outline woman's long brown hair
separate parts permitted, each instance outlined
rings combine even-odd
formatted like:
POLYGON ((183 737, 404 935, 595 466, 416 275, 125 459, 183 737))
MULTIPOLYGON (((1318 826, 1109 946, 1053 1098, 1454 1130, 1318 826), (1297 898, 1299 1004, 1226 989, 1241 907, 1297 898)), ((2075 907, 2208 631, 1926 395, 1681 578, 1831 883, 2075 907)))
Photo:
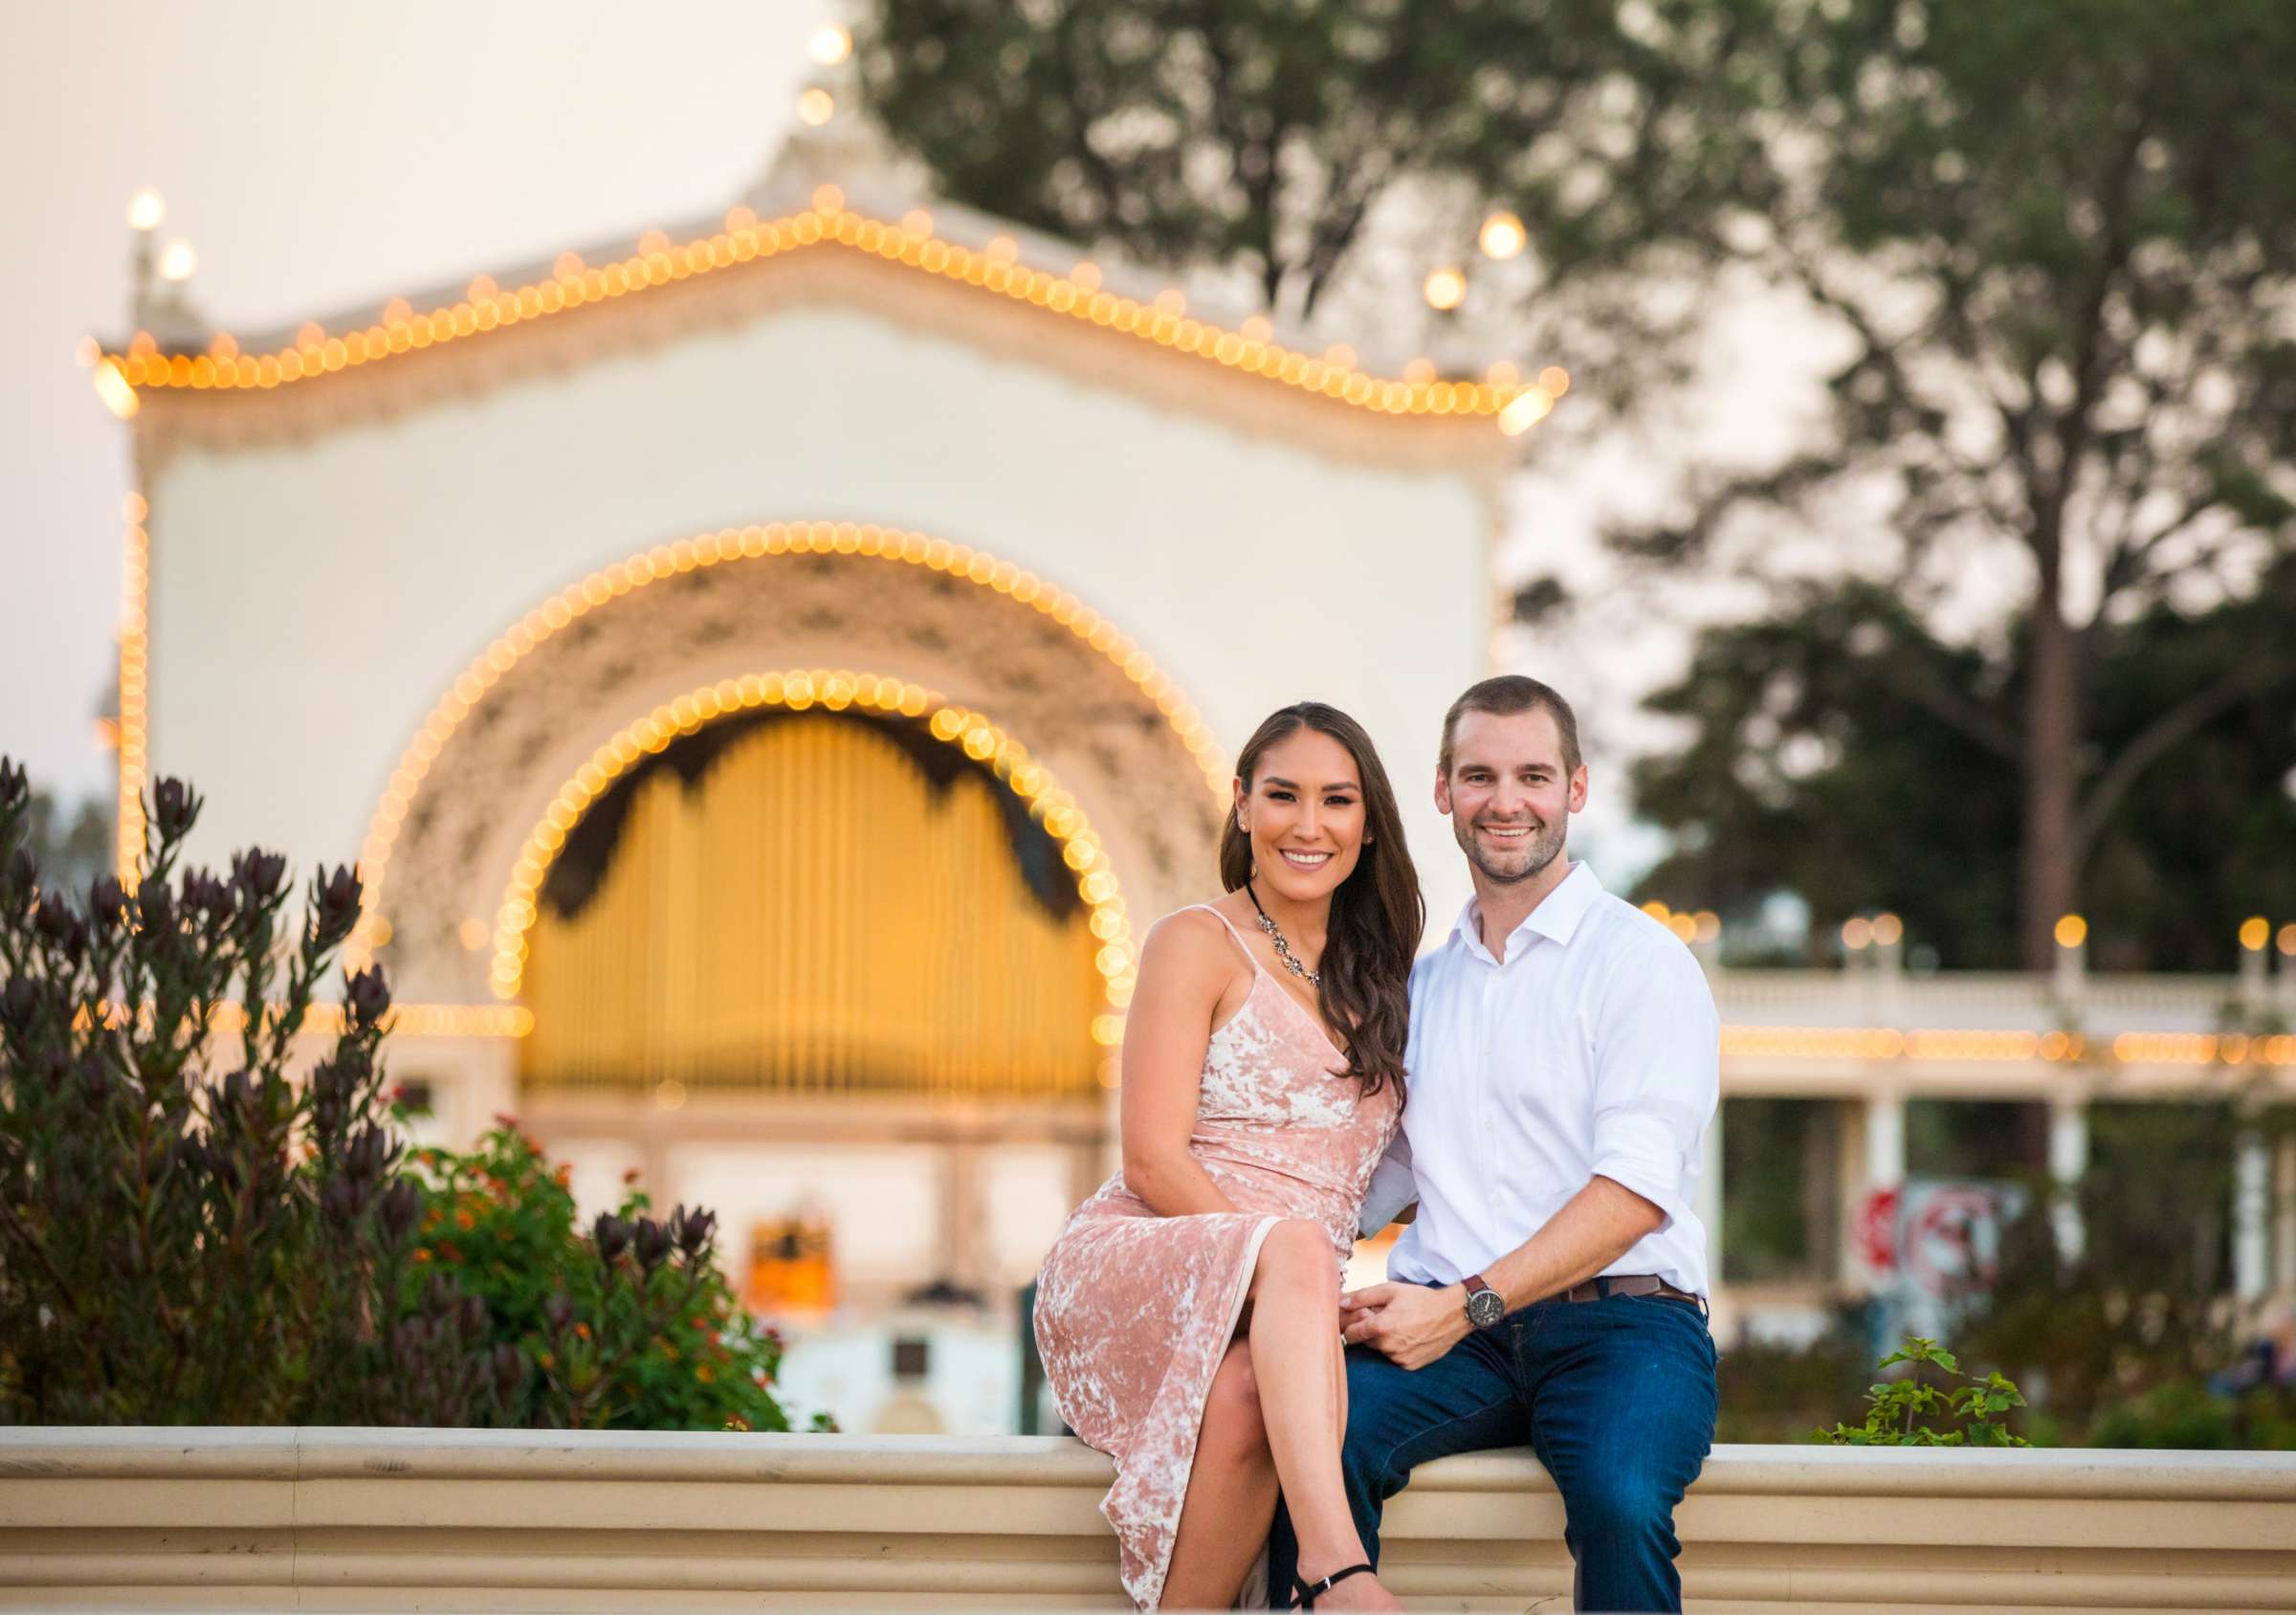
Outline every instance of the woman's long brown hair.
MULTIPOLYGON (((1370 1095, 1388 1081, 1403 1085, 1410 970, 1424 926, 1424 905, 1392 788, 1369 736, 1356 720, 1332 706, 1309 700, 1278 710, 1256 729, 1238 758, 1237 772, 1247 796, 1267 749, 1308 727, 1345 746, 1355 762, 1365 806, 1365 839, 1356 867, 1333 895, 1319 974, 1318 1001, 1323 1017, 1345 1040, 1352 1074, 1370 1095)), ((1225 817, 1220 849, 1221 877, 1229 892, 1245 887, 1253 874, 1251 843, 1231 810, 1225 817)))

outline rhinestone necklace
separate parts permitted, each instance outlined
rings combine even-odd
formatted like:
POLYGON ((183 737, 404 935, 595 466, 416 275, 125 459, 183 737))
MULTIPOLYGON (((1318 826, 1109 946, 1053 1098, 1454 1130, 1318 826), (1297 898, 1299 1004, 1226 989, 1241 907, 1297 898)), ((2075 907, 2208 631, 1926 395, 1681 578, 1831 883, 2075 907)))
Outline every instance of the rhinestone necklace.
POLYGON ((1259 926, 1269 939, 1283 964, 1294 975, 1314 986, 1320 986, 1320 972, 1308 969, 1293 955, 1282 931, 1267 914, 1248 880, 1246 889, 1257 911, 1259 926))

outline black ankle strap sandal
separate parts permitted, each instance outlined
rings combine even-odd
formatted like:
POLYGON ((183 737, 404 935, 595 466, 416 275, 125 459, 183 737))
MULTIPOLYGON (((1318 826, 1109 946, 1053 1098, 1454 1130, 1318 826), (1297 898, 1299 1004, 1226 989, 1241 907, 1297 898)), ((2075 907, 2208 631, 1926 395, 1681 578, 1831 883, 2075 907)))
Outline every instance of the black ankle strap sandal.
POLYGON ((1373 1572, 1374 1566, 1368 1562, 1361 1562, 1338 1570, 1312 1583, 1295 1574, 1292 1579, 1296 1597, 1291 1607, 1312 1611, 1316 1600, 1328 1593, 1338 1582, 1356 1575, 1373 1572))

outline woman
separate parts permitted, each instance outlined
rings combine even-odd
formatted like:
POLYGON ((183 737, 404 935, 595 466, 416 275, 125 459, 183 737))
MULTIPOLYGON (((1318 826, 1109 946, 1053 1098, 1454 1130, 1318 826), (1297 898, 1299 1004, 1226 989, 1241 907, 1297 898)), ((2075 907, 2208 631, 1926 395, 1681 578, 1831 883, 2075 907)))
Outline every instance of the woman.
POLYGON ((1307 701, 1271 715, 1244 747, 1220 850, 1224 900, 1180 910, 1158 922, 1143 946, 1122 1052, 1122 1170, 1073 1213, 1040 1272, 1034 1327, 1049 1383, 1068 1425, 1115 1460, 1119 1477, 1100 1506, 1118 1535, 1123 1584, 1141 1608, 1229 1606, 1265 1544, 1280 1485, 1300 1542, 1298 1599, 1344 1608, 1399 1608, 1370 1572, 1344 1495, 1338 1461, 1346 1406, 1336 1303, 1362 1194, 1401 1118, 1409 974, 1424 910, 1389 782, 1363 729, 1333 707, 1307 701))

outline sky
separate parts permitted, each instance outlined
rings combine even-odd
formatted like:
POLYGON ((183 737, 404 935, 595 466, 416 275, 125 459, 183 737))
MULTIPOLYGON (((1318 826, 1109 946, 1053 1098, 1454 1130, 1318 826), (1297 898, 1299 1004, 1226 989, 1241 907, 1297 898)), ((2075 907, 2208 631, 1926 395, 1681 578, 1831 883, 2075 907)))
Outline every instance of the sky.
MULTIPOLYGON (((166 204, 160 239, 183 236, 199 254, 192 301, 216 327, 255 331, 722 209, 762 173, 789 124, 813 29, 844 14, 839 0, 694 0, 654 8, 397 0, 392 6, 280 6, 235 0, 182 5, 0 0, 0 210, 11 243, 0 265, 0 747, 63 798, 109 793, 111 765, 93 722, 110 682, 120 591, 120 502, 129 487, 126 431, 99 404, 75 354, 85 336, 129 331, 130 194, 149 185, 166 204)), ((1598 768, 1666 738, 1634 714, 1635 699, 1680 661, 1681 636, 1657 624, 1639 637, 1607 621, 1519 647, 1525 667, 1577 694, 1598 768)), ((1651 486, 1651 442, 1616 433, 1534 460, 1517 487, 1502 564, 1529 572, 1587 556, 1596 514, 1618 490, 1651 486)), ((1746 304, 1714 328, 1715 372, 1729 378, 1732 408, 1705 411, 1694 400, 1658 432, 1756 454, 1775 423, 1813 406, 1807 343, 1781 342, 1776 312, 1746 304)), ((1654 839, 1629 822, 1617 789, 1601 789, 1582 829, 1612 856, 1611 880, 1656 856, 1654 839)))
POLYGON ((255 330, 724 208, 757 176, 778 145, 807 63, 806 41, 834 0, 692 0, 658 8, 394 0, 389 6, 282 6, 237 0, 188 5, 0 0, 0 211, 11 246, 0 259, 0 751, 27 762, 34 781, 67 797, 109 791, 111 757, 96 744, 94 718, 110 682, 121 586, 120 503, 129 488, 126 430, 100 405, 75 355, 83 337, 129 330, 130 194, 150 185, 166 203, 161 237, 184 236, 199 254, 192 299, 216 325, 255 330))

